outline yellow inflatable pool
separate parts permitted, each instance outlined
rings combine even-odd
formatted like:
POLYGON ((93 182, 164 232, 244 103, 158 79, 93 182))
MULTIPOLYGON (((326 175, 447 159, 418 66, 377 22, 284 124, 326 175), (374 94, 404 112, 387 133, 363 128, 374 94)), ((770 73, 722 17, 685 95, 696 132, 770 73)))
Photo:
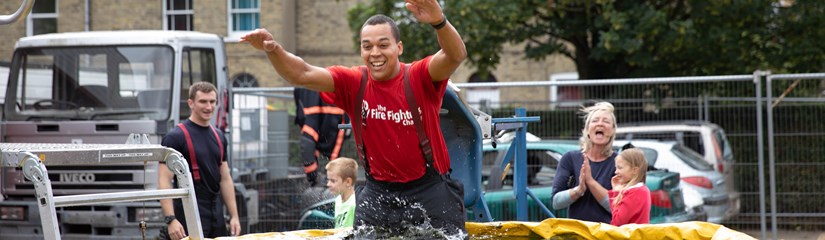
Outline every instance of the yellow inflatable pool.
MULTIPOLYGON (((540 222, 518 222, 514 221, 481 223, 470 222, 466 223, 469 239, 694 239, 727 240, 756 239, 746 234, 732 230, 721 225, 704 222, 692 222, 657 224, 631 224, 618 227, 606 224, 559 218, 555 219, 551 218, 540 222)), ((330 230, 306 230, 286 232, 279 232, 248 234, 237 237, 221 237, 216 240, 289 239, 338 239, 343 237, 348 229, 330 230)))

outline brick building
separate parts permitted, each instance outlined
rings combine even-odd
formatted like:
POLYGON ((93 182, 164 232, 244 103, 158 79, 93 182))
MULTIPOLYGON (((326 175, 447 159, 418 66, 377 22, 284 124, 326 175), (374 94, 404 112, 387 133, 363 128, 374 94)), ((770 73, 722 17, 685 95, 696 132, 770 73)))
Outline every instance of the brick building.
MULTIPOLYGON (((277 74, 269 64, 264 54, 238 42, 238 38, 244 33, 257 27, 267 28, 286 48, 311 64, 325 66, 334 64, 347 65, 363 64, 349 36, 352 36, 346 21, 347 10, 363 0, 193 0, 36 0, 34 10, 25 19, 12 24, 0 26, 0 63, 10 61, 16 39, 35 34, 54 32, 96 31, 100 30, 165 29, 190 30, 217 34, 224 37, 228 59, 228 77, 246 87, 257 81, 261 87, 272 87, 289 86, 277 74)), ((543 61, 524 61, 520 45, 506 48, 501 62, 493 73, 498 81, 518 81, 547 80, 550 74, 576 70, 572 61, 559 56, 550 57, 543 61)), ((526 99, 545 100, 548 95, 546 90, 533 90, 528 94, 518 91, 501 92, 501 99, 526 99)), ((474 70, 469 66, 462 66, 451 79, 455 82, 467 82, 474 70)), ((0 1, 0 14, 10 14, 19 7, 20 1, 0 1)))

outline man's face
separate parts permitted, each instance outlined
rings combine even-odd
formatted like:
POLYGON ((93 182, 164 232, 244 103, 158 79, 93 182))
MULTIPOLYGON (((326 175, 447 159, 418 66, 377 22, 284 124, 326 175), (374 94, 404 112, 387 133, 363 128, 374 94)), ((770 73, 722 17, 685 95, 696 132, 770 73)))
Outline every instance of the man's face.
POLYGON ((189 107, 191 110, 192 117, 199 121, 204 122, 208 122, 211 118, 216 107, 217 100, 217 96, 216 92, 212 91, 208 93, 197 91, 194 99, 189 99, 188 102, 189 107))
POLYGON ((365 25, 361 31, 361 55, 366 65, 370 70, 373 79, 381 81, 390 79, 400 71, 398 64, 398 58, 403 52, 403 47, 402 43, 393 37, 391 28, 389 24, 381 24, 377 25, 365 25))

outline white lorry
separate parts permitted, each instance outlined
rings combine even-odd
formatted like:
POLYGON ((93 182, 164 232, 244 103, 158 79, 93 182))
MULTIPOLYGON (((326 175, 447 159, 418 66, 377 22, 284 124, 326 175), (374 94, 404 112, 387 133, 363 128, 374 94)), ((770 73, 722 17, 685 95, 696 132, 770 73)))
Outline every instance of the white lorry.
MULTIPOLYGON (((218 35, 192 32, 156 31, 113 31, 107 32, 59 33, 20 38, 17 43, 9 69, 1 126, 1 141, 8 143, 57 143, 102 144, 124 143, 130 133, 148 134, 150 143, 159 144, 163 136, 181 120, 188 118, 188 88, 193 82, 208 81, 218 86, 219 105, 214 124, 224 126, 227 118, 228 92, 226 59, 223 40, 218 35)), ((159 202, 122 203, 57 209, 62 239, 154 239, 163 223, 159 202), (142 231, 138 226, 141 221, 148 222, 148 230, 142 231)), ((49 173, 55 195, 103 193, 157 188, 157 163, 50 168, 49 173)), ((4 167, 0 171, 0 239, 44 239, 31 181, 25 180, 20 168, 4 167)), ((236 189, 243 225, 248 226, 257 222, 257 191, 246 189, 236 181, 236 189)), ((232 165, 232 156, 264 156, 266 144, 259 144, 255 147, 237 147, 259 153, 240 153, 230 144, 229 160, 234 172, 253 172, 256 167, 243 164, 232 165)), ((266 130, 262 128, 260 136, 266 137, 266 130)), ((228 133, 230 141, 237 138, 228 133)))

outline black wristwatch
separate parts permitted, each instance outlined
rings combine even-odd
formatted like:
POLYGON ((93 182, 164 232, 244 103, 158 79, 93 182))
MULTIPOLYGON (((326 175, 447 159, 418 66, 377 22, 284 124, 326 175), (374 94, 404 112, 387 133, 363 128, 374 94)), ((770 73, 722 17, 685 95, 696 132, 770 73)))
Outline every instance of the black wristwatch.
POLYGON ((164 221, 167 225, 171 223, 172 221, 176 220, 176 217, 173 215, 168 215, 164 217, 164 221))

